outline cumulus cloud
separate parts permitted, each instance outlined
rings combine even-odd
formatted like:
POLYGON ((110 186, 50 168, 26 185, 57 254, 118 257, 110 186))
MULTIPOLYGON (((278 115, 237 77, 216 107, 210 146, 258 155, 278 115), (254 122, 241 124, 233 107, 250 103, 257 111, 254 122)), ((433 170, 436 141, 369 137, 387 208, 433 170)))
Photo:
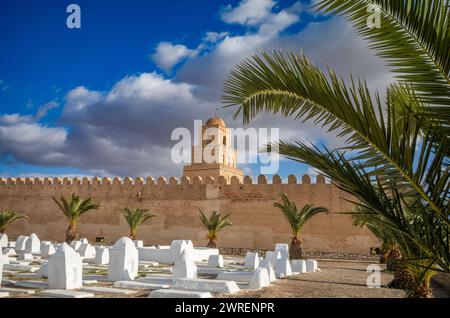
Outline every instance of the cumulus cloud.
POLYGON ((192 50, 183 45, 179 44, 175 45, 169 42, 161 42, 156 48, 155 53, 151 57, 152 59, 158 67, 167 72, 170 72, 174 66, 181 62, 185 58, 194 56, 197 54, 197 50, 192 50))
POLYGON ((233 8, 232 5, 228 5, 222 10, 221 17, 224 22, 231 23, 237 23, 243 25, 249 25, 251 26, 260 24, 263 21, 271 14, 272 9, 276 4, 276 2, 272 0, 244 0, 239 3, 239 5, 233 8))

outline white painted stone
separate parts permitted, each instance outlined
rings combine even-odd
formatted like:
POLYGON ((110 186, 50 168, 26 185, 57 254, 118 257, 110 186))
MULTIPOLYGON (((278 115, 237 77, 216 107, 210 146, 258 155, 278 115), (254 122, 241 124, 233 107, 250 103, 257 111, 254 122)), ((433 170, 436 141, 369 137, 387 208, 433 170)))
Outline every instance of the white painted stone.
POLYGON ((55 298, 89 298, 94 297, 94 294, 90 293, 77 291, 61 289, 50 289, 52 290, 47 290, 39 292, 39 296, 55 298))
POLYGON ((267 260, 274 268, 276 265, 276 263, 277 259, 281 258, 281 254, 280 251, 267 251, 265 256, 265 260, 267 260))
POLYGON ((23 253, 25 254, 21 254, 17 255, 17 260, 26 261, 32 261, 33 259, 33 255, 30 253, 23 253))
POLYGON ((216 279, 219 280, 224 280, 242 282, 249 282, 254 273, 254 271, 225 271, 227 272, 222 272, 217 275, 216 279))
POLYGON ((15 248, 16 253, 21 252, 25 252, 26 248, 26 244, 29 238, 30 237, 26 236, 20 235, 17 239, 16 241, 15 248))
POLYGON ((213 268, 223 268, 224 264, 223 256, 221 255, 210 255, 208 259, 208 267, 213 268))
POLYGON ((40 240, 36 234, 34 233, 32 233, 26 242, 25 247, 25 251, 26 253, 35 254, 40 254, 40 244, 41 246, 40 240))
POLYGON ((4 298, 9 297, 9 293, 7 292, 0 292, 0 298, 4 298))
POLYGON ((16 242, 14 241, 9 241, 7 247, 10 248, 15 248, 16 244, 16 242))
POLYGON ((247 252, 245 259, 245 264, 244 266, 245 268, 254 270, 258 268, 259 264, 259 260, 258 255, 257 253, 249 252, 247 252))
POLYGON ((137 290, 153 290, 169 288, 171 286, 167 284, 156 284, 148 283, 133 281, 116 281, 113 286, 115 287, 128 289, 137 290))
POLYGON ((275 246, 275 251, 279 251, 281 255, 281 258, 288 259, 289 257, 289 245, 284 243, 277 243, 275 246))
POLYGON ((207 292, 200 292, 183 290, 167 289, 161 289, 159 290, 155 290, 150 293, 149 298, 212 298, 212 297, 211 293, 207 292))
POLYGON ((267 270, 269 277, 270 284, 271 283, 275 281, 276 281, 276 277, 274 269, 271 263, 266 260, 262 260, 259 265, 260 268, 264 268, 267 270))
POLYGON ((255 272, 250 281, 250 289, 260 289, 266 287, 270 285, 270 280, 268 272, 266 268, 260 267, 255 270, 255 272))
POLYGON ((97 248, 96 249, 96 253, 94 263, 98 265, 105 265, 109 264, 109 249, 104 247, 105 246, 101 246, 97 248))
POLYGON ((197 291, 203 291, 215 293, 234 293, 240 291, 239 287, 237 286, 236 282, 232 281, 223 280, 201 279, 180 278, 174 280, 172 287, 175 289, 197 291))
POLYGON ((95 258, 96 254, 96 250, 94 246, 93 246, 88 243, 86 244, 87 243, 83 244, 82 244, 78 251, 77 251, 83 259, 84 258, 95 258))
POLYGON ((81 238, 80 240, 81 244, 89 244, 89 242, 87 238, 81 238))
POLYGON ((54 254, 56 251, 55 247, 50 243, 51 244, 47 244, 41 245, 41 256, 46 257, 48 257, 54 254))
POLYGON ((172 258, 175 261, 180 258, 184 250, 193 250, 193 246, 192 241, 188 240, 175 240, 171 242, 170 251, 172 258))
POLYGON ((8 270, 17 271, 21 271, 36 272, 41 267, 37 266, 28 265, 12 264, 5 264, 4 267, 4 269, 8 270))
POLYGON ((113 245, 109 251, 108 279, 114 281, 133 280, 137 276, 138 272, 138 251, 131 239, 127 237, 122 237, 113 245))
POLYGON ((291 263, 292 272, 295 273, 306 273, 306 264, 305 260, 292 260, 291 263))
POLYGON ((159 284, 165 285, 165 284, 169 285, 173 283, 173 279, 172 276, 168 275, 149 274, 145 277, 140 278, 135 281, 137 281, 146 283, 159 284))
POLYGON ((280 278, 287 277, 292 275, 292 271, 289 260, 284 258, 280 258, 282 259, 278 259, 276 264, 275 271, 277 277, 280 278))
POLYGON ((56 253, 50 256, 48 262, 48 277, 49 287, 53 289, 77 289, 82 287, 82 261, 80 256, 70 246, 64 243, 56 250, 56 253))
POLYGON ((7 256, 3 255, 0 252, 0 287, 1 285, 2 277, 3 273, 4 265, 9 263, 9 258, 7 256))
POLYGON ((143 241, 141 240, 134 240, 133 243, 134 243, 136 248, 143 247, 144 247, 143 241))
POLYGON ((82 242, 80 241, 73 241, 70 243, 70 247, 75 251, 76 251, 77 253, 80 248, 82 244, 82 242))
POLYGON ((42 264, 40 268, 37 272, 38 275, 43 278, 48 278, 48 264, 47 262, 43 264, 42 264))
POLYGON ((305 261, 306 265, 306 272, 316 272, 318 268, 317 262, 318 261, 309 259, 305 261))
POLYGON ((18 255, 16 253, 14 249, 14 248, 5 248, 3 252, 3 254, 9 257, 13 257, 18 255))
POLYGON ((192 259, 190 252, 192 250, 188 249, 184 249, 182 253, 180 258, 175 261, 175 264, 172 270, 172 274, 174 278, 196 278, 197 276, 197 267, 192 259))
POLYGON ((35 294, 36 292, 35 290, 27 289, 23 289, 7 287, 2 287, 1 289, 0 287, 0 292, 7 292, 11 294, 35 294))
POLYGON ((0 232, 0 253, 2 248, 6 248, 8 245, 8 236, 5 234, 1 234, 0 232))
POLYGON ((47 289, 48 287, 48 283, 43 281, 25 280, 21 281, 18 281, 14 283, 15 286, 20 287, 35 289, 47 289))
POLYGON ((137 292, 136 290, 132 290, 115 288, 99 286, 88 286, 82 288, 82 291, 95 293, 112 294, 120 294, 124 295, 136 293, 137 292))

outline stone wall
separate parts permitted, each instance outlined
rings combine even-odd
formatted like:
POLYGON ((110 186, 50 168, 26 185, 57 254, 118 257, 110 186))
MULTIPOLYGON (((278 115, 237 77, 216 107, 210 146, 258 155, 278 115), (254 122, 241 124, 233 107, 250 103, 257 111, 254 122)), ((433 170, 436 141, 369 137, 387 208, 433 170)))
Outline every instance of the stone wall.
POLYGON ((154 178, 119 179, 98 178, 50 179, 0 179, 0 209, 11 209, 24 211, 29 217, 10 226, 7 231, 10 237, 35 232, 42 240, 64 240, 67 223, 63 215, 52 200, 52 196, 60 197, 73 193, 86 197, 91 197, 102 205, 102 209, 84 214, 80 221, 78 229, 80 235, 94 241, 96 237, 105 237, 107 242, 113 242, 120 237, 128 234, 128 228, 123 218, 116 210, 120 207, 136 207, 145 208, 159 215, 148 225, 142 225, 137 236, 147 244, 169 245, 173 239, 191 239, 198 247, 206 244, 206 233, 199 219, 197 207, 209 212, 213 210, 232 214, 233 227, 226 228, 219 234, 218 247, 231 248, 271 250, 276 242, 290 242, 290 228, 281 211, 273 207, 273 203, 279 200, 279 192, 287 193, 300 207, 307 203, 327 207, 332 213, 317 215, 305 225, 301 234, 306 252, 313 253, 343 253, 368 255, 370 247, 378 246, 379 242, 368 230, 352 226, 350 217, 338 213, 351 210, 352 206, 347 200, 352 198, 331 184, 326 184, 323 176, 318 176, 316 184, 311 184, 310 176, 304 176, 299 184, 294 176, 289 176, 287 183, 283 184, 279 176, 274 176, 270 185, 265 176, 260 176, 255 184, 250 177, 245 177, 242 184, 235 176, 228 185, 223 177, 202 179, 198 177, 191 179, 184 177, 179 181, 174 176, 168 181, 160 176, 155 183, 154 178))

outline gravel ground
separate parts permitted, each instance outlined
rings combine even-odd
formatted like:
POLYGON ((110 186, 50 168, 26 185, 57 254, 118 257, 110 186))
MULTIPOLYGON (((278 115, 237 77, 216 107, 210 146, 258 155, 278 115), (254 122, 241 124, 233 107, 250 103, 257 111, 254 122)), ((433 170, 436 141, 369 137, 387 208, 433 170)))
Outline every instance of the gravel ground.
MULTIPOLYGON (((325 260, 319 260, 318 263, 321 272, 297 275, 289 278, 279 280, 269 287, 258 291, 245 290, 232 296, 238 298, 242 297, 251 298, 402 298, 406 296, 405 290, 391 289, 385 286, 394 278, 391 273, 385 272, 385 266, 381 264, 381 288, 373 289, 367 287, 366 282, 369 273, 366 272, 366 268, 371 263, 360 261, 347 261, 325 260)), ((450 294, 448 290, 444 290, 440 285, 432 284, 432 286, 435 297, 443 297, 450 298, 450 294)))

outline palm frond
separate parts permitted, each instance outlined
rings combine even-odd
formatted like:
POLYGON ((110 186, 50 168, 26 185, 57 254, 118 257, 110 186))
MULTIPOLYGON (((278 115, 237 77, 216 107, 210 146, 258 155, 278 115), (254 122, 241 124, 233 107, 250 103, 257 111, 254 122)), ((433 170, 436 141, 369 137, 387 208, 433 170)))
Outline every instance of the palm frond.
POLYGON ((4 211, 0 211, 0 233, 4 233, 6 229, 7 226, 23 218, 27 218, 29 216, 26 216, 23 212, 19 211, 3 210, 4 211))
POLYGON ((323 0, 316 6, 317 10, 325 13, 338 14, 343 16, 352 23, 356 31, 370 43, 370 47, 374 49, 380 57, 387 59, 400 80, 410 82, 414 90, 418 92, 422 100, 435 107, 429 109, 434 115, 445 113, 447 117, 447 124, 450 111, 450 92, 448 88, 450 84, 450 12, 448 0, 419 1, 415 0, 323 0), (371 13, 367 9, 375 5, 379 11, 381 27, 369 28, 367 22, 371 13))

